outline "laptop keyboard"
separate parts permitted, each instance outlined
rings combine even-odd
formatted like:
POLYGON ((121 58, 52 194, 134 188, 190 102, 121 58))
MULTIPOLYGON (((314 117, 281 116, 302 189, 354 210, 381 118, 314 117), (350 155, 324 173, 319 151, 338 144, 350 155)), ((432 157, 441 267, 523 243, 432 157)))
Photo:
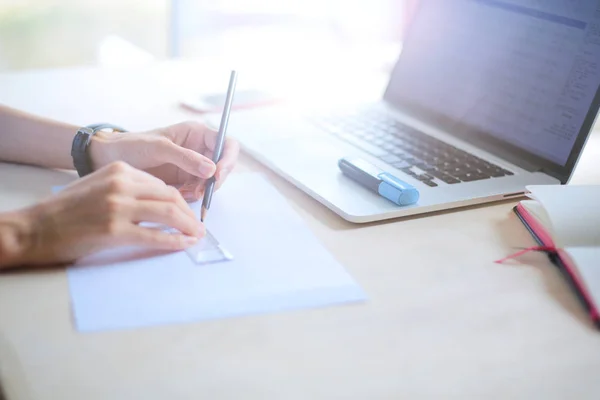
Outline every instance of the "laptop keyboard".
POLYGON ((417 179, 430 187, 438 186, 437 180, 450 184, 475 181, 513 175, 513 173, 417 130, 394 119, 377 110, 367 110, 356 114, 340 116, 323 116, 310 119, 316 125, 339 138, 353 145, 417 179))

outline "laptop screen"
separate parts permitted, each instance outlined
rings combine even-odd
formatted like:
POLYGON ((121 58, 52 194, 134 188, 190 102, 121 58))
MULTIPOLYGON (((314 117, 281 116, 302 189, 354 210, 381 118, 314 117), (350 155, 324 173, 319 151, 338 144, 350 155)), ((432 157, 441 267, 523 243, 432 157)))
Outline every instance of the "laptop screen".
POLYGON ((561 166, 566 164, 600 84, 600 0, 423 0, 387 89, 386 98, 394 103, 408 104, 425 111, 505 142, 561 166))

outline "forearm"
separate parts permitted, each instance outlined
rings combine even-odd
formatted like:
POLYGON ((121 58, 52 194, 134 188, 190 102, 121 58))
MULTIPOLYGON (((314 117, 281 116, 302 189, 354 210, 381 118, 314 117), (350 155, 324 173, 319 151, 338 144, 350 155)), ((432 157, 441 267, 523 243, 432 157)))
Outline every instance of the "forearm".
POLYGON ((0 213, 0 270, 21 265, 26 262, 26 255, 31 237, 31 228, 25 210, 6 213, 0 213))
POLYGON ((35 116, 0 105, 0 161, 37 165, 50 168, 72 169, 73 165, 70 155, 70 151, 73 138, 78 128, 72 125, 35 116))

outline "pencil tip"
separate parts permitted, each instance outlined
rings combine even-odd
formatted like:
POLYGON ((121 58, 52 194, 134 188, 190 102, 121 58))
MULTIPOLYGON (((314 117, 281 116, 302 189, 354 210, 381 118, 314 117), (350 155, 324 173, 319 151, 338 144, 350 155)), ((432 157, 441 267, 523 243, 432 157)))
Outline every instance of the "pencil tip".
POLYGON ((206 207, 202 207, 201 212, 201 222, 205 222, 204 221, 206 214, 206 207))

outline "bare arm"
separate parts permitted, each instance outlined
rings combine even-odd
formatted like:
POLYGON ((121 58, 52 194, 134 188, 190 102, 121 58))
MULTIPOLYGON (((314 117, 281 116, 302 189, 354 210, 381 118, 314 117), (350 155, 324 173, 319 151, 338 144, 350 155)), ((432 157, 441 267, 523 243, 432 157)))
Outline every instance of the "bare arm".
MULTIPOLYGON (((130 244, 169 249, 181 249, 187 247, 204 234, 204 228, 184 200, 195 201, 202 197, 206 180, 214 175, 219 187, 236 164, 239 148, 237 141, 227 138, 223 155, 216 166, 211 160, 218 133, 197 122, 186 122, 144 132, 115 133, 99 131, 93 138, 89 150, 92 166, 97 171, 77 181, 68 188, 34 206, 8 213, 0 213, 0 269, 27 265, 68 262, 108 247, 130 244), (156 222, 176 229, 182 234, 168 234, 138 225, 139 221, 156 222), (164 183, 180 186, 179 192, 164 183)), ((72 141, 78 127, 34 116, 0 105, 0 161, 12 162, 64 169, 73 168, 70 153, 72 141)))
POLYGON ((0 270, 6 267, 10 267, 18 264, 26 251, 26 244, 31 233, 31 223, 25 216, 24 212, 22 210, 14 212, 0 213, 0 270))
POLYGON ((58 122, 28 114, 5 106, 0 105, 0 161, 37 165, 50 168, 73 169, 70 153, 71 144, 78 127, 69 124, 58 122))
MULTIPOLYGON (((72 169, 72 163, 70 155, 70 147, 76 128, 70 124, 61 123, 35 116, 4 106, 0 105, 0 161, 37 165, 52 168, 72 169)), ((32 227, 30 218, 26 218, 27 213, 22 210, 0 214, 0 268, 13 265, 21 260, 30 240, 32 227)))
POLYGON ((52 196, 33 206, 17 211, 0 214, 0 269, 24 266, 53 264, 73 261, 83 256, 112 247, 123 245, 138 245, 170 250, 180 250, 195 243, 205 232, 203 226, 177 190, 152 175, 134 168, 125 163, 114 163, 72 183, 56 195, 52 196), (139 220, 169 225, 181 233, 172 234, 137 224, 139 220))

